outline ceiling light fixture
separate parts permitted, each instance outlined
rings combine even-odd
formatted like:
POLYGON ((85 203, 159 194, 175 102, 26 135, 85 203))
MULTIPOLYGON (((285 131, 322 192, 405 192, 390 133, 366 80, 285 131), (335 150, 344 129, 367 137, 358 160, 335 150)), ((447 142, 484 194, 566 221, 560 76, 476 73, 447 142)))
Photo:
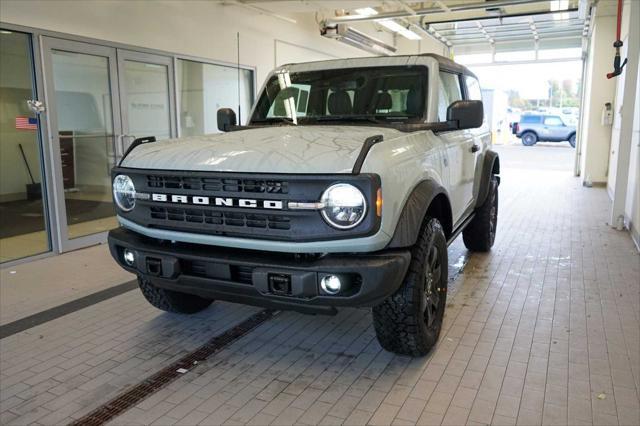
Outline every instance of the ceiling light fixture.
POLYGON ((376 22, 388 29, 403 36, 404 37, 410 40, 421 40, 421 36, 412 31, 396 22, 392 20, 388 19, 378 20, 376 22))
MULTIPOLYGON (((374 21, 378 23, 393 32, 397 33, 410 40, 420 40, 423 38, 416 33, 401 25, 395 21, 391 19, 383 19, 374 21)), ((373 16, 378 14, 378 11, 370 7, 355 9, 355 11, 358 15, 365 16, 373 16)))
POLYGON ((366 16, 370 16, 377 15, 378 13, 376 10, 370 7, 365 7, 367 8, 363 8, 355 9, 355 12, 359 15, 366 16))
POLYGON ((342 42, 369 52, 373 54, 390 56, 396 52, 396 48, 355 29, 342 24, 340 24, 333 26, 326 26, 321 29, 321 35, 326 37, 335 39, 342 42))

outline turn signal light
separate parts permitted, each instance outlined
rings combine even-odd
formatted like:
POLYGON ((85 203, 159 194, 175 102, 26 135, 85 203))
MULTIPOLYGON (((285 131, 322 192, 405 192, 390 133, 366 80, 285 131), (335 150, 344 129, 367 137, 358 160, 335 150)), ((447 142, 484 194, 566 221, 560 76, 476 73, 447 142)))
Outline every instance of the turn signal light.
POLYGON ((377 191, 376 208, 376 213, 378 217, 381 217, 382 211, 383 201, 382 197, 381 188, 380 187, 377 191))

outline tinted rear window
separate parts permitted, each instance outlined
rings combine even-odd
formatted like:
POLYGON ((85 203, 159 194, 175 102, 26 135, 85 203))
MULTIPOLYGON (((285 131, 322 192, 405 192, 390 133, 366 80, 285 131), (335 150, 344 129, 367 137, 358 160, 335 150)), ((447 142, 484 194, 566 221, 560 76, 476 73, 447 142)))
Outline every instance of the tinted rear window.
POLYGON ((519 121, 522 123, 540 123, 541 119, 541 116, 522 116, 521 120, 519 121))

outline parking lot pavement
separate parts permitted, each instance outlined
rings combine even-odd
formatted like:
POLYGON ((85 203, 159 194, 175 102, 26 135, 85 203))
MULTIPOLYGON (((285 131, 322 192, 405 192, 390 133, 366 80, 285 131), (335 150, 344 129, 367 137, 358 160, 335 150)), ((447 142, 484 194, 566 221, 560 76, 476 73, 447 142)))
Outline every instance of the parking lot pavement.
MULTIPOLYGON (((115 425, 152 424, 426 424, 561 424, 640 425, 640 258, 628 235, 604 225, 609 203, 605 189, 583 188, 570 172, 519 167, 527 161, 502 161, 501 205, 496 245, 490 253, 467 256, 458 240, 451 249, 450 268, 454 275, 438 347, 424 358, 412 358, 385 353, 376 342, 369 309, 345 309, 331 317, 282 312, 197 365, 111 421, 115 425)), ((0 424, 64 424, 80 418, 261 309, 218 302, 202 313, 189 317, 162 313, 147 305, 138 291, 132 291, 0 340, 0 424)))

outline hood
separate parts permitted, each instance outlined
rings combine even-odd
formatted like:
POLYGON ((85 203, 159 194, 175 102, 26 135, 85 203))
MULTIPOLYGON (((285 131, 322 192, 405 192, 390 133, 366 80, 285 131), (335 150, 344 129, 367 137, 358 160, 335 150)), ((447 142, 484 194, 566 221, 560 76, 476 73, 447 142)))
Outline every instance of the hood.
POLYGON ((360 152, 366 138, 376 135, 382 135, 387 141, 403 134, 397 130, 378 127, 358 126, 327 126, 309 125, 307 126, 272 126, 231 132, 168 140, 144 144, 135 148, 123 161, 122 167, 171 170, 283 173, 350 173, 360 152))

